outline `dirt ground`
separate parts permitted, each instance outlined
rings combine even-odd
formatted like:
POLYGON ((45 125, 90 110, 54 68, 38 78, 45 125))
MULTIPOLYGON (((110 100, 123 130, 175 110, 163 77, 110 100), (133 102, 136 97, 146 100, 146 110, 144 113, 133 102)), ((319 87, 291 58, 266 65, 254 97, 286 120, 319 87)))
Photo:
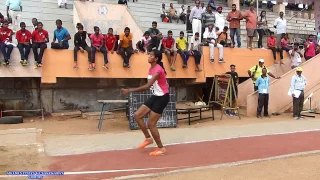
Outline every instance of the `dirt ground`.
MULTIPOLYGON (((176 179, 190 180, 201 179, 205 180, 208 179, 249 179, 270 180, 269 176, 276 177, 270 179, 285 179, 298 180, 306 179, 300 177, 309 177, 315 180, 315 175, 320 173, 319 165, 320 159, 320 155, 315 156, 292 158, 284 160, 280 160, 269 162, 256 163, 251 165, 223 168, 211 170, 198 171, 156 178, 157 179, 167 179, 165 180, 176 179)), ((56 117, 50 116, 46 117, 44 122, 40 117, 33 117, 25 118, 23 124, 5 125, 0 124, 0 130, 27 128, 33 128, 42 129, 42 134, 36 139, 41 144, 45 138, 54 136, 69 135, 76 135, 106 133, 121 133, 130 131, 127 119, 124 112, 114 112, 114 118, 104 121, 101 133, 97 130, 98 120, 88 120, 80 117, 72 118, 65 116, 60 116, 56 117)), ((33 146, 16 146, 14 147, 0 146, 0 174, 4 175, 6 171, 45 171, 51 162, 50 158, 43 153, 39 154, 35 145, 33 146)), ((260 119, 244 117, 240 120, 236 117, 225 117, 220 121, 220 115, 216 113, 214 122, 211 118, 195 122, 189 127, 187 120, 179 121, 178 128, 197 128, 205 126, 223 126, 262 123, 267 121, 271 122, 288 121, 292 120, 291 114, 284 114, 280 116, 276 116, 262 120, 260 119)), ((210 115, 210 112, 204 112, 204 117, 210 115)), ((184 116, 179 114, 179 117, 184 116)))
POLYGON ((251 164, 236 166, 219 168, 215 169, 210 169, 187 172, 180 173, 151 178, 143 178, 140 180, 318 180, 320 176, 320 154, 315 155, 305 156, 268 161, 258 162, 251 164))

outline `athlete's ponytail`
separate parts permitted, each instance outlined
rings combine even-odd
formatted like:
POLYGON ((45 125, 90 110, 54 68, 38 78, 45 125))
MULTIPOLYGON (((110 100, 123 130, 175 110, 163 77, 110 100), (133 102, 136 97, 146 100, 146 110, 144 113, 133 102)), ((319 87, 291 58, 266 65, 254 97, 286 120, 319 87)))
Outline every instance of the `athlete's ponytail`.
POLYGON ((167 74, 162 61, 162 52, 156 49, 153 50, 154 55, 157 59, 157 64, 159 64, 164 70, 165 74, 167 74))

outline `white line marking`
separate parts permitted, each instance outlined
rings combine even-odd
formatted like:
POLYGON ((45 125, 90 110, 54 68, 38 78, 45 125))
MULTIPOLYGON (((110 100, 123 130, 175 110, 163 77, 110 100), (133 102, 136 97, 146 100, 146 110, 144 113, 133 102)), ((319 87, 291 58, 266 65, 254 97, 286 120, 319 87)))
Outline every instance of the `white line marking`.
MULTIPOLYGON (((120 172, 124 172, 141 171, 156 170, 171 169, 188 168, 190 168, 190 166, 179 166, 177 167, 171 167, 153 168, 135 169, 129 169, 115 170, 111 170, 93 171, 88 171, 70 172, 64 172, 64 175, 75 175, 92 174, 110 173, 120 172)), ((29 176, 27 175, 0 175, 0 178, 11 177, 18 177, 29 176)))
MULTIPOLYGON (((235 166, 251 164, 253 163, 266 161, 277 160, 281 159, 294 157, 301 156, 305 156, 309 155, 318 154, 320 153, 320 150, 315 150, 317 151, 312 151, 296 153, 278 156, 271 157, 267 158, 250 160, 244 161, 235 162, 222 164, 212 165, 208 166, 196 167, 181 169, 165 172, 156 173, 140 174, 125 176, 112 178, 111 180, 122 180, 134 179, 150 177, 156 177, 163 176, 171 174, 175 174, 184 172, 188 172, 192 171, 210 169, 214 169, 218 168, 235 166)), ((102 179, 105 180, 109 180, 111 179, 102 179)))

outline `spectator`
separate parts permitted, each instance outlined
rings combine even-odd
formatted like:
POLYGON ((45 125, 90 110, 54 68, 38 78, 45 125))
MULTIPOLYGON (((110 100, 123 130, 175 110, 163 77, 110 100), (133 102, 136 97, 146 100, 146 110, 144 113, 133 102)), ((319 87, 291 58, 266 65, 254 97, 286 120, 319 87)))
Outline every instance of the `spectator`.
POLYGON ((283 63, 282 61, 283 57, 283 53, 282 49, 276 47, 276 43, 277 39, 274 36, 274 32, 271 32, 270 34, 270 38, 269 36, 267 40, 267 45, 270 50, 271 50, 273 54, 274 62, 275 64, 279 64, 276 61, 276 52, 279 52, 280 54, 280 59, 281 59, 280 61, 282 65, 283 63))
POLYGON ((134 51, 138 52, 139 51, 144 53, 146 52, 150 53, 148 51, 148 47, 151 40, 150 34, 149 31, 146 31, 141 39, 137 42, 136 46, 136 50, 134 51))
POLYGON ((300 51, 299 47, 299 43, 294 43, 294 45, 293 49, 289 50, 289 53, 291 61, 291 68, 293 69, 300 66, 302 61, 301 60, 301 59, 303 56, 301 52, 300 51))
POLYGON ((180 38, 179 36, 176 40, 176 45, 177 51, 180 55, 183 61, 183 68, 187 68, 187 63, 190 55, 187 49, 187 40, 184 36, 184 32, 182 30, 180 33, 180 38))
POLYGON ((225 25, 225 18, 223 14, 222 13, 222 8, 220 5, 217 9, 217 13, 215 13, 215 27, 217 27, 221 30, 219 31, 222 31, 225 25))
POLYGON ((7 13, 8 19, 10 15, 11 20, 12 18, 12 23, 13 31, 15 32, 19 30, 19 26, 22 18, 21 15, 22 11, 22 7, 21 0, 7 0, 6 4, 7 8, 7 13))
POLYGON ((182 4, 181 9, 179 9, 179 19, 183 21, 185 25, 186 22, 187 14, 186 8, 185 10, 184 6, 184 4, 183 6, 182 4))
MULTIPOLYGON (((234 92, 231 88, 232 100, 232 107, 236 109, 237 108, 236 105, 238 94, 239 77, 236 71, 234 70, 236 70, 236 66, 233 64, 231 64, 230 67, 230 71, 225 73, 231 75, 232 81, 233 79, 234 87, 234 92)), ((226 113, 228 115, 232 116, 236 116, 238 115, 235 109, 232 113, 232 111, 227 110, 226 113)))
POLYGON ((175 41, 173 37, 172 39, 173 34, 171 30, 169 30, 168 33, 167 37, 164 38, 162 42, 162 52, 165 53, 169 61, 170 67, 171 70, 173 71, 177 70, 175 68, 175 64, 176 60, 177 52, 176 53, 174 49, 175 41))
POLYGON ((302 69, 301 67, 297 67, 296 70, 296 74, 292 77, 291 82, 290 89, 289 91, 291 92, 293 99, 293 116, 295 120, 302 119, 304 118, 302 117, 301 116, 301 111, 303 110, 304 98, 304 91, 307 84, 307 80, 306 80, 305 76, 302 75, 302 69))
POLYGON ((288 38, 288 34, 286 32, 283 37, 284 38, 282 38, 280 43, 282 43, 280 45, 282 50, 287 51, 285 52, 290 52, 288 51, 292 48, 289 47, 290 41, 288 38))
POLYGON ((236 34, 237 38, 237 47, 241 47, 241 37, 240 20, 244 19, 243 18, 241 12, 238 10, 236 10, 236 4, 232 4, 232 11, 229 12, 226 19, 230 22, 229 26, 230 30, 230 34, 232 42, 235 45, 234 35, 236 34))
POLYGON ((168 11, 169 13, 169 22, 172 23, 172 19, 176 19, 178 24, 179 20, 179 17, 177 16, 177 12, 175 8, 174 8, 172 3, 170 3, 170 7, 168 11))
MULTIPOLYGON (((210 49, 210 62, 213 63, 214 63, 214 47, 216 42, 217 36, 216 32, 213 30, 214 26, 213 25, 209 25, 208 27, 208 31, 205 31, 203 35, 204 41, 204 42, 208 44, 210 49)), ((221 52, 220 48, 219 50, 219 54, 221 52)))
POLYGON ((199 38, 199 34, 200 33, 196 32, 194 37, 191 38, 190 55, 193 55, 195 60, 196 67, 195 71, 199 72, 203 71, 202 70, 199 65, 200 65, 201 57, 202 56, 201 53, 201 40, 199 38))
POLYGON ((206 8, 204 3, 201 3, 201 7, 203 11, 204 14, 207 10, 207 6, 206 8))
MULTIPOLYGON (((201 32, 202 30, 202 23, 201 25, 202 14, 204 13, 203 9, 198 6, 200 6, 200 2, 201 1, 197 0, 195 2, 196 5, 197 6, 192 9, 189 17, 189 21, 190 21, 192 25, 193 35, 193 37, 196 32, 201 32)), ((200 33, 200 40, 202 35, 200 33)))
POLYGON ((316 55, 316 49, 317 45, 314 41, 313 43, 313 36, 311 33, 308 37, 308 39, 305 43, 304 45, 305 51, 305 60, 307 61, 312 58, 316 55))
POLYGON ((105 47, 105 39, 103 35, 99 33, 101 32, 100 31, 99 27, 95 26, 94 27, 94 34, 92 34, 90 35, 91 45, 91 54, 92 58, 90 59, 92 60, 90 64, 89 62, 89 66, 88 68, 89 70, 93 70, 96 68, 95 61, 95 56, 97 51, 102 53, 104 57, 104 64, 103 68, 106 69, 108 69, 108 62, 107 51, 105 47))
MULTIPOLYGON (((208 4, 212 7, 213 7, 215 6, 214 1, 215 0, 209 0, 209 3, 208 4)), ((214 9, 215 9, 216 8, 214 8, 214 9)))
POLYGON ((189 5, 187 8, 187 17, 189 15, 190 16, 191 11, 191 7, 189 5))
POLYGON ((20 30, 16 32, 16 37, 18 44, 17 46, 19 50, 21 57, 21 62, 20 60, 21 65, 28 65, 28 58, 31 48, 31 32, 26 29, 26 24, 23 22, 21 22, 20 25, 20 30))
POLYGON ((36 30, 37 30, 37 25, 38 21, 37 18, 32 18, 33 29, 32 27, 33 31, 36 30))
POLYGON ((115 46, 117 42, 117 38, 116 37, 113 33, 113 28, 109 28, 108 30, 108 34, 105 37, 105 42, 107 51, 111 52, 112 55, 114 52, 115 46))
POLYGON ((86 42, 87 32, 82 29, 84 29, 82 24, 78 23, 77 26, 78 31, 74 36, 74 46, 75 44, 74 51, 74 68, 78 68, 77 59, 77 54, 80 49, 81 54, 82 53, 84 53, 84 50, 87 51, 88 55, 88 60, 90 64, 92 62, 91 49, 87 44, 86 42))
POLYGON ((277 48, 281 48, 280 45, 281 40, 283 36, 286 32, 287 24, 286 26, 287 21, 286 20, 283 16, 285 15, 283 14, 285 13, 281 12, 279 14, 280 17, 277 18, 274 23, 274 28, 276 28, 276 32, 277 34, 276 39, 277 37, 277 42, 276 44, 277 48))
POLYGON ((43 29, 43 25, 42 22, 38 22, 37 25, 37 30, 33 31, 32 36, 32 49, 34 54, 34 58, 36 62, 35 68, 42 67, 42 60, 44 52, 47 47, 47 43, 49 42, 49 36, 47 31, 43 29), (40 48, 40 52, 38 54, 38 48, 40 48))
POLYGON ((58 0, 58 5, 60 9, 62 6, 63 4, 66 10, 67 8, 67 0, 58 0))
POLYGON ((1 27, 0 30, 0 48, 4 58, 4 60, 3 64, 5 65, 9 65, 10 63, 10 59, 11 53, 13 49, 12 40, 13 31, 10 29, 8 27, 9 22, 5 20, 3 23, 2 29, 1 27))
POLYGON ((168 12, 165 7, 165 5, 163 2, 161 9, 160 10, 160 14, 161 12, 160 16, 162 20, 163 23, 164 21, 165 20, 163 19, 168 18, 168 12))
POLYGON ((270 80, 268 76, 267 75, 267 70, 268 69, 264 68, 262 70, 262 75, 259 77, 258 78, 255 84, 258 88, 258 94, 259 92, 258 101, 257 114, 257 118, 262 118, 261 114, 262 110, 263 107, 264 109, 264 117, 270 117, 268 113, 269 92, 269 88, 270 80))
POLYGON ((206 31, 208 31, 208 26, 210 25, 214 25, 216 21, 215 14, 214 12, 213 14, 212 7, 213 6, 208 6, 207 12, 203 13, 202 16, 202 26, 203 24, 205 31, 204 29, 204 33, 206 31))
POLYGON ((124 4, 128 6, 127 1, 128 0, 118 0, 118 4, 124 4))
POLYGON ((152 49, 158 49, 160 44, 160 42, 162 38, 163 37, 161 32, 157 29, 157 22, 155 21, 152 22, 152 27, 148 30, 151 37, 151 40, 149 44, 148 50, 150 53, 152 49))
POLYGON ((224 47, 233 47, 233 45, 230 37, 227 32, 228 31, 228 27, 226 26, 224 27, 222 32, 218 32, 217 35, 217 41, 216 41, 218 49, 219 49, 219 62, 224 62, 223 57, 223 51, 224 47), (230 43, 227 42, 229 41, 230 43))
POLYGON ((258 18, 257 27, 257 31, 259 36, 258 43, 258 48, 263 48, 262 41, 263 41, 263 37, 267 29, 268 29, 266 15, 266 11, 264 10, 262 10, 260 14, 260 17, 258 18))
MULTIPOLYGON (((258 86, 255 85, 256 81, 262 74, 262 69, 267 68, 264 65, 264 59, 259 59, 259 61, 258 65, 256 65, 252 67, 248 70, 248 74, 251 79, 252 79, 254 86, 254 91, 257 91, 258 90, 258 86)), ((272 73, 267 70, 267 74, 272 77, 278 79, 279 79, 279 77, 275 77, 272 73)))
POLYGON ((59 18, 57 21, 56 19, 56 24, 57 28, 58 29, 54 30, 54 36, 53 40, 51 44, 51 48, 54 49, 67 49, 69 48, 69 44, 68 42, 71 38, 70 34, 69 34, 68 30, 63 27, 62 26, 62 22, 59 18), (56 40, 58 40, 58 43, 55 43, 56 40))
POLYGON ((130 30, 127 26, 124 30, 124 32, 120 34, 120 43, 118 47, 117 53, 120 54, 123 59, 123 66, 128 68, 130 67, 129 62, 130 58, 133 53, 132 40, 133 36, 131 32, 130 34, 130 30))
POLYGON ((243 17, 246 19, 246 23, 247 37, 248 35, 247 42, 247 48, 252 49, 252 42, 257 25, 257 15, 255 11, 254 10, 254 5, 252 4, 250 4, 249 10, 246 11, 243 17))

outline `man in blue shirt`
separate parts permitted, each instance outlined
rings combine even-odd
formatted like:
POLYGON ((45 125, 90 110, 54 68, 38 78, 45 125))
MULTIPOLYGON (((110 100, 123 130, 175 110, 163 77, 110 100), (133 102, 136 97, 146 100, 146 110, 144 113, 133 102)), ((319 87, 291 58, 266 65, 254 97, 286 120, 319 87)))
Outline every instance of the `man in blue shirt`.
POLYGON ((263 107, 264 109, 264 115, 265 117, 269 117, 268 110, 269 92, 269 86, 270 80, 268 76, 267 75, 267 69, 265 68, 262 69, 262 74, 257 80, 255 84, 258 88, 259 97, 258 98, 257 116, 257 118, 262 118, 261 114, 262 110, 263 107))
POLYGON ((6 4, 7 8, 7 15, 8 19, 10 17, 12 20, 13 31, 15 32, 19 30, 22 17, 21 16, 22 9, 21 0, 7 0, 6 4))
POLYGON ((68 30, 62 27, 62 22, 59 18, 57 21, 56 19, 56 24, 57 28, 54 32, 54 36, 53 40, 51 44, 51 48, 54 49, 68 49, 69 47, 68 40, 72 39, 71 38, 70 34, 69 34, 68 30), (57 40, 58 40, 58 43, 54 42, 57 40))

